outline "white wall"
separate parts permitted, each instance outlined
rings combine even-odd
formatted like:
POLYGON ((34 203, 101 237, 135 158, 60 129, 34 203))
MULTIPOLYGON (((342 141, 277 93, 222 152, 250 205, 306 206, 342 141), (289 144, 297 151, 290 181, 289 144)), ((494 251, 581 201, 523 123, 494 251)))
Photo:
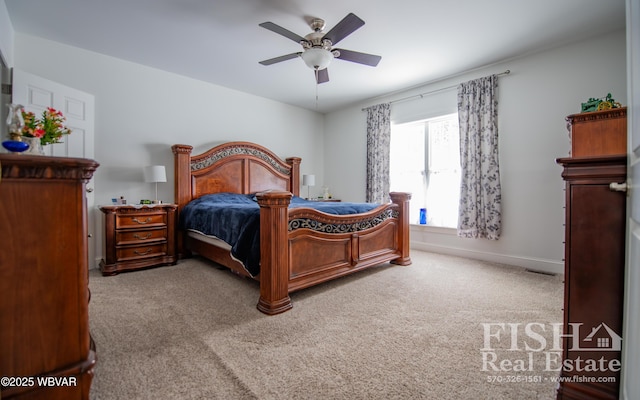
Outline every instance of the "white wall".
MULTIPOLYGON (((314 173, 321 183, 324 159, 323 144, 324 119, 321 114, 122 60, 35 37, 15 34, 15 67, 94 95, 96 111, 95 142, 95 159, 101 164, 95 175, 95 204, 108 204, 113 197, 125 196, 130 202, 155 197, 155 186, 143 182, 142 170, 145 165, 160 164, 167 166, 167 182, 158 185, 159 199, 172 202, 174 190, 172 145, 178 143, 193 145, 195 155, 216 144, 229 141, 251 141, 265 146, 281 157, 297 156, 302 158, 301 173, 314 173)), ((98 245, 97 253, 100 257, 103 249, 98 245)), ((101 244, 101 236, 95 241, 101 244)))
MULTIPOLYGON (((366 113, 362 111, 363 107, 452 86, 464 81, 509 70, 512 74, 500 77, 498 94, 501 176, 503 207, 503 232, 500 240, 494 241, 457 238, 454 231, 415 226, 411 233, 412 247, 507 263, 540 270, 562 273, 564 227, 564 196, 561 169, 555 162, 556 158, 568 155, 570 144, 565 121, 567 115, 580 112, 580 103, 591 97, 603 97, 608 93, 624 104, 626 97, 626 80, 625 31, 620 31, 578 43, 514 59, 452 78, 401 93, 383 97, 342 110, 328 114, 325 121, 325 156, 333 161, 325 163, 325 182, 331 187, 335 197, 355 201, 365 201, 366 157, 366 113)), ((430 96, 450 97, 450 91, 442 91, 430 96)), ((396 103, 392 108, 401 106, 407 108, 406 103, 396 103)), ((425 97, 425 103, 434 101, 425 97)))
POLYGON ((5 2, 3 0, 0 4, 0 54, 6 66, 11 67, 13 63, 14 31, 12 25, 5 2))

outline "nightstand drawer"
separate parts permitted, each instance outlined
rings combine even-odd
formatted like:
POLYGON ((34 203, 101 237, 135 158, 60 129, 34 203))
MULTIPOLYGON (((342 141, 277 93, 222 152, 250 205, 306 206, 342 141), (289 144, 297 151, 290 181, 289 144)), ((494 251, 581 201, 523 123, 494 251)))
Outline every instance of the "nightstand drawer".
POLYGON ((162 212, 163 213, 140 213, 120 215, 116 215, 116 229, 138 229, 141 227, 148 227, 162 225, 166 225, 166 213, 162 212))
POLYGON ((167 228, 159 228, 161 229, 139 230, 121 230, 116 232, 116 245, 138 244, 139 243, 153 242, 165 240, 167 239, 167 228))
POLYGON ((136 259, 153 257, 165 255, 167 252, 167 243, 158 243, 156 244, 152 244, 141 246, 120 248, 116 250, 116 257, 117 261, 123 261, 136 259))

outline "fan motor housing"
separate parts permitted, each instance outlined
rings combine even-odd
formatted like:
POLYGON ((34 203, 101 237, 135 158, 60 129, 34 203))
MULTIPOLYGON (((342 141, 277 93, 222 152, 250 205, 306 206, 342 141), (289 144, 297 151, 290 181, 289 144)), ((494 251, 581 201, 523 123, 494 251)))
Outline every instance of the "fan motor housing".
POLYGON ((325 33, 318 31, 309 34, 305 36, 305 40, 301 43, 304 49, 313 48, 322 48, 326 50, 330 49, 332 45, 331 41, 328 39, 323 39, 325 33))

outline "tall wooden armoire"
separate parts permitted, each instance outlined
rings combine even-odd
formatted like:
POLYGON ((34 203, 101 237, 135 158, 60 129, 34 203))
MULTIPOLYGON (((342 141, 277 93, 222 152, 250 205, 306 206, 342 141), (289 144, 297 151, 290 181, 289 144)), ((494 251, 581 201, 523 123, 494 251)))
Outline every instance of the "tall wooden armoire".
POLYGON ((562 173, 566 188, 564 305, 562 369, 557 399, 618 399, 620 377, 625 256, 626 206, 626 107, 608 110, 572 115, 566 118, 570 125, 572 144, 572 157, 561 158, 556 161, 565 168, 562 173))
POLYGON ((95 161, 86 159, 8 154, 0 154, 1 179, 0 184, 0 376, 13 378, 4 381, 0 391, 1 399, 44 399, 51 400, 88 399, 96 356, 89 330, 88 307, 89 309, 87 214, 85 185, 99 165, 95 161))

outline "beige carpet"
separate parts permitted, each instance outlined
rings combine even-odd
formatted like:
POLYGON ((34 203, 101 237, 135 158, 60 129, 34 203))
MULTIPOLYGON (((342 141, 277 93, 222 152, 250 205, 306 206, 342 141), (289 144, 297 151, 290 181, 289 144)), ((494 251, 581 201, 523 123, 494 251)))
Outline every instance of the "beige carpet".
MULTIPOLYGON (((554 372, 544 371, 541 352, 534 353, 535 370, 520 372, 491 372, 482 370, 483 323, 521 323, 558 323, 562 321, 562 278, 528 272, 522 269, 412 250, 413 265, 405 267, 388 264, 292 294, 293 309, 278 316, 265 316, 256 309, 259 292, 257 283, 236 276, 202 259, 181 260, 178 265, 103 277, 94 269, 90 275, 91 300, 90 308, 91 331, 97 346, 98 361, 91 391, 91 399, 500 399, 553 399, 555 394, 554 372), (539 375, 541 382, 504 382, 513 376, 532 380, 539 375), (499 375, 503 382, 488 382, 491 375, 499 375)), ((525 351, 509 351, 508 335, 492 342, 501 359, 528 359, 525 351)), ((552 333, 545 331, 543 335, 550 343, 552 333)))

